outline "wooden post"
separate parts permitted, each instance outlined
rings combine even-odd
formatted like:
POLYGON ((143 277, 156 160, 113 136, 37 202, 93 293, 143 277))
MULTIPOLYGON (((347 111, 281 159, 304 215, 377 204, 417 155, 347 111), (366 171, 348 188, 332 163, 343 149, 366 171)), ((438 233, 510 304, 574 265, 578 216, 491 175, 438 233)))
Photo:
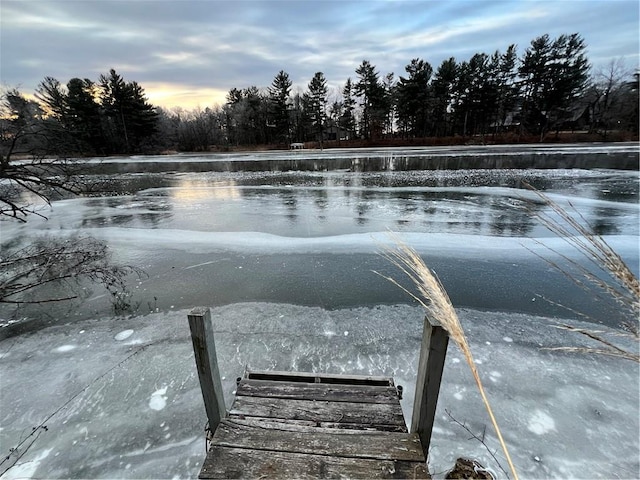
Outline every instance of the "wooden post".
POLYGON ((222 386, 217 361, 213 331, 209 307, 195 307, 188 315, 189 324, 200 385, 211 432, 215 432, 220 420, 226 416, 222 386))
POLYGON ((449 338, 445 329, 435 320, 425 317, 423 331, 412 416, 411 433, 418 433, 421 441, 425 458, 427 458, 434 421, 441 381, 449 338))

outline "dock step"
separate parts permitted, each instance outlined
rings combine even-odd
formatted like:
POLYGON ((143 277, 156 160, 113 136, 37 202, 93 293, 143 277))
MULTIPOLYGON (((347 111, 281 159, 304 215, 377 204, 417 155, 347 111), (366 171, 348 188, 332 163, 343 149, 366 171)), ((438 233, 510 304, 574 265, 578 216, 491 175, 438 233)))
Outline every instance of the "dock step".
POLYGON ((222 420, 215 432, 199 477, 203 479, 238 478, 376 478, 430 478, 418 434, 408 434, 400 404, 397 390, 391 378, 381 377, 326 375, 286 372, 247 371, 238 384, 235 399, 227 417, 222 420))

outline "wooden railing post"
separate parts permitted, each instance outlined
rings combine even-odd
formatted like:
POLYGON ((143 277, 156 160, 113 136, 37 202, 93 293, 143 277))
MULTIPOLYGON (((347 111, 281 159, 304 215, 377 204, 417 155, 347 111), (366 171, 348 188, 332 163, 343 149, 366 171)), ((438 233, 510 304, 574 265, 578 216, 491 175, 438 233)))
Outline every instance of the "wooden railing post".
POLYGON ((423 331, 412 416, 411 433, 418 433, 421 441, 425 457, 427 458, 431 438, 441 381, 449 338, 445 329, 437 322, 427 316, 424 321, 423 331))
POLYGON ((207 307, 196 307, 189 312, 188 318, 199 380, 211 432, 215 432, 220 420, 226 416, 223 393, 218 365, 210 311, 207 307))

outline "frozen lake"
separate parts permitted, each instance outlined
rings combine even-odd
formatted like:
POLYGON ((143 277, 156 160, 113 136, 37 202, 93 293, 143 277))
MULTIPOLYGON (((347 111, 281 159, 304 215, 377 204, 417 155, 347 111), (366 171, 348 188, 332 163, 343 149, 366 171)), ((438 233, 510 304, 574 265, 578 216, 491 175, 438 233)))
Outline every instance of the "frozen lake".
MULTIPOLYGON (((2 242, 25 242, 37 235, 88 234, 108 241, 118 260, 144 268, 149 277, 132 283, 134 317, 111 319, 109 298, 97 292, 80 305, 20 311, 15 319, 1 311, 2 322, 21 321, 0 329, 2 378, 0 447, 5 451, 62 405, 67 405, 47 421, 48 427, 10 475, 45 477, 194 477, 204 456, 202 430, 204 414, 186 327, 186 311, 196 305, 212 306, 227 399, 231 400, 234 380, 248 363, 254 368, 392 375, 407 391, 402 408, 410 415, 422 315, 405 294, 371 271, 399 275, 377 254, 390 229, 414 246, 437 272, 462 315, 492 391, 505 415, 502 427, 516 449, 516 463, 523 477, 635 477, 638 473, 638 368, 632 362, 553 353, 539 348, 583 341, 550 326, 576 316, 555 302, 589 315, 592 322, 616 329, 622 317, 617 306, 580 289, 529 250, 556 259, 543 245, 576 259, 576 252, 541 226, 531 213, 545 209, 523 185, 528 182, 562 205, 571 205, 619 252, 637 274, 639 221, 638 170, 598 169, 416 169, 416 158, 446 154, 445 150, 304 152, 270 154, 120 158, 102 161, 103 173, 88 177, 95 191, 86 197, 59 199, 43 212, 49 220, 34 218, 25 224, 0 223, 2 242), (251 171, 237 171, 238 162, 252 162, 251 171), (233 167, 202 168, 213 162, 233 167), (47 393, 41 399, 28 392, 47 393)), ((478 398, 455 350, 449 352, 430 466, 435 473, 449 467, 457 455, 470 455, 492 464, 485 451, 446 416, 445 409, 480 432, 486 423, 478 398)), ((469 161, 480 157, 477 147, 457 151, 469 161)), ((499 154, 518 156, 518 147, 505 147, 499 154)), ((557 154, 578 155, 568 147, 561 147, 557 154)))
MULTIPOLYGON (((538 247, 534 240, 543 240, 555 248, 558 242, 531 214, 544 209, 523 183, 528 182, 565 206, 570 202, 600 234, 608 237, 635 269, 638 262, 638 171, 602 169, 499 169, 354 171, 356 164, 368 170, 381 158, 393 158, 393 152, 363 151, 354 153, 310 152, 193 156, 118 158, 103 160, 104 165, 140 172, 89 176, 95 191, 91 196, 58 200, 42 212, 49 219, 32 218, 27 224, 1 223, 3 241, 25 242, 37 235, 88 234, 108 241, 119 260, 144 268, 149 277, 133 284, 132 306, 137 314, 203 305, 219 305, 251 301, 276 302, 331 308, 409 302, 405 294, 372 273, 372 269, 392 273, 376 252, 388 231, 395 231, 421 251, 439 275, 457 306, 543 315, 574 315, 538 298, 543 297, 573 309, 587 308, 594 317, 615 327, 619 320, 616 309, 579 289, 526 249, 538 247), (171 169, 177 161, 186 170, 206 162, 253 162, 261 171, 241 172, 177 172, 171 169), (340 167, 350 160, 350 169, 289 171, 286 156, 297 161, 322 157, 331 156, 325 163, 340 167), (162 164, 170 171, 143 173, 148 163, 162 164)), ((108 297, 98 294, 70 312, 50 305, 53 315, 45 317, 26 308, 17 317, 31 320, 29 328, 39 328, 44 324, 107 315, 111 308, 108 297)), ((425 161, 415 148, 410 159, 425 161)))

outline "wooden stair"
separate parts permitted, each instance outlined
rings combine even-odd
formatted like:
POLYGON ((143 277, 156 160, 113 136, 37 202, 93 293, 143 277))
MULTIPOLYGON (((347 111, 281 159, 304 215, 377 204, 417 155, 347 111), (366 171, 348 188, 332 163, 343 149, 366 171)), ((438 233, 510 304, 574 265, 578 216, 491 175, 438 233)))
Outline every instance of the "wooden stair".
POLYGON ((294 478, 362 478, 372 479, 395 478, 429 478, 420 438, 416 433, 408 433, 400 404, 398 391, 391 378, 381 377, 325 375, 290 372, 247 371, 243 378, 239 379, 234 402, 227 416, 221 420, 212 438, 199 478, 204 479, 237 478, 267 478, 271 479, 294 478))

